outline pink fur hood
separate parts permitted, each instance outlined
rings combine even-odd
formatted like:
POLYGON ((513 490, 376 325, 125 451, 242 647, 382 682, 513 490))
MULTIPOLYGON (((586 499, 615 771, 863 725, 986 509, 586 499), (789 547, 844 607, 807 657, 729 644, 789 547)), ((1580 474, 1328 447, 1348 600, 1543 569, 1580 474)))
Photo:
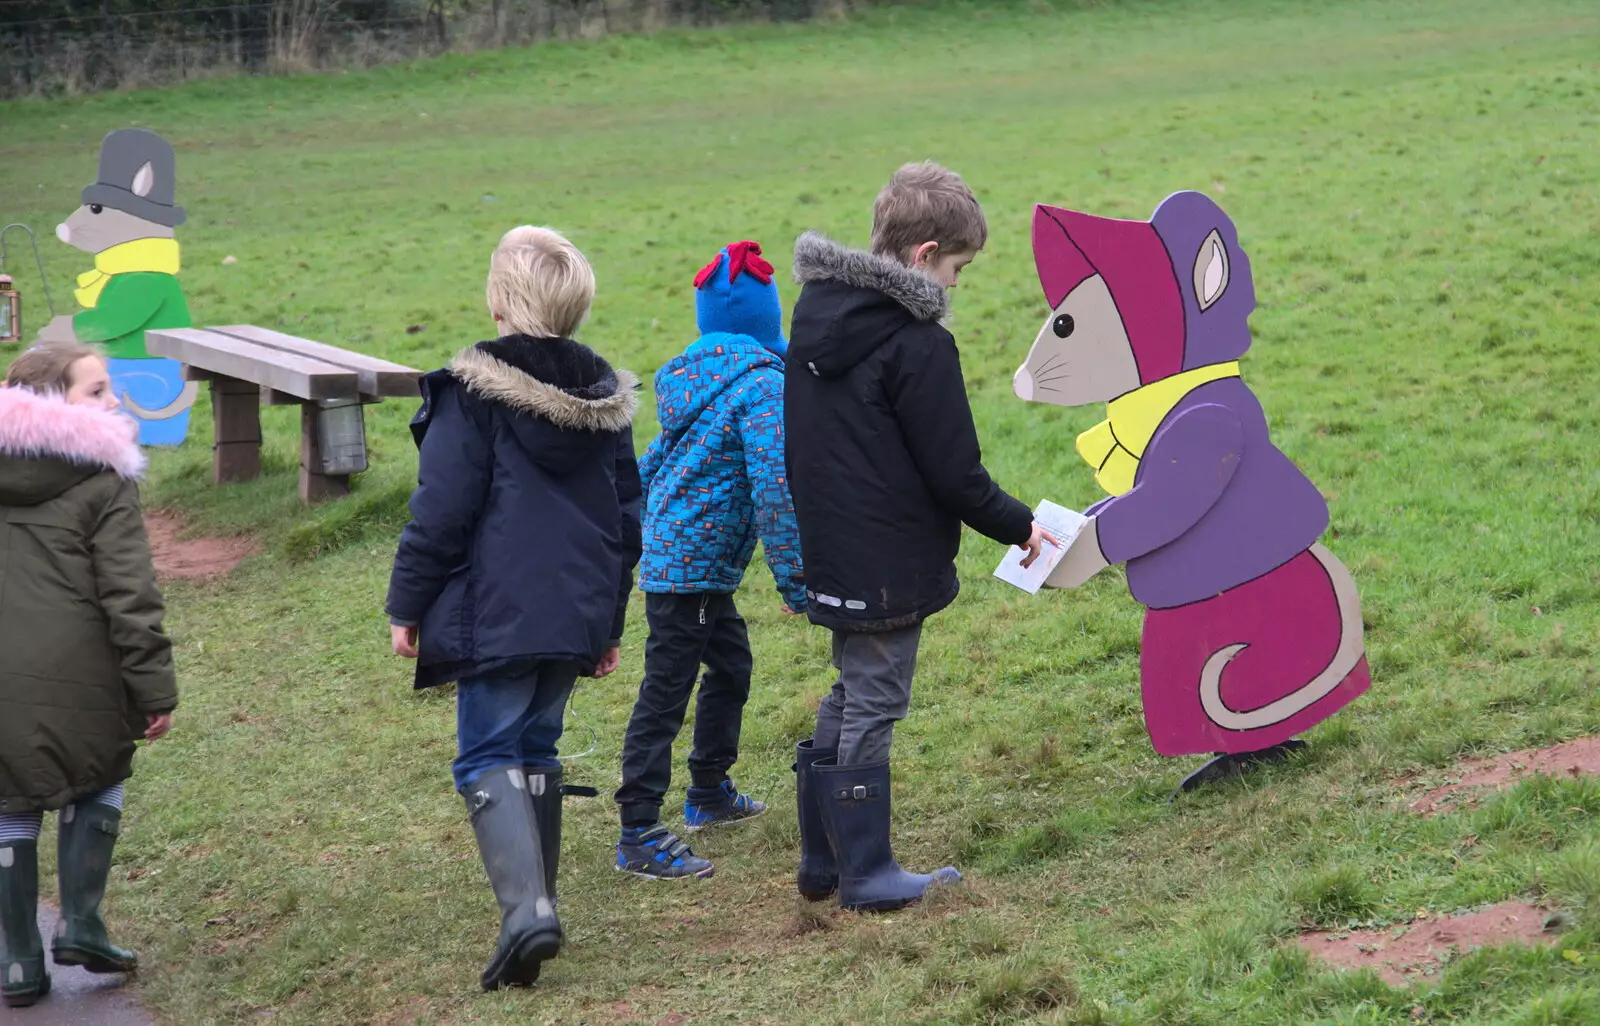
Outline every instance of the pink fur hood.
POLYGON ((23 387, 0 387, 0 455, 24 459, 59 459, 74 463, 105 466, 127 480, 141 476, 147 461, 137 442, 138 425, 126 415, 91 406, 69 404, 63 397, 41 395, 23 387))

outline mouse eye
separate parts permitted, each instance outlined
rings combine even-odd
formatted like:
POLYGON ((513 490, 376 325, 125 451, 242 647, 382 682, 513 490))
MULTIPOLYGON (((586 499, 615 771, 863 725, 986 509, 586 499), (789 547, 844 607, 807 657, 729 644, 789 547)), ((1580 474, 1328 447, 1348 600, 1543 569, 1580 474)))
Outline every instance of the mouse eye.
POLYGON ((1075 323, 1073 317, 1067 314, 1063 314, 1056 317, 1052 326, 1054 333, 1061 338, 1066 338, 1072 334, 1075 328, 1075 323))
POLYGON ((101 213, 103 209, 102 205, 98 204, 90 204, 89 207, 92 213, 97 215, 101 213))

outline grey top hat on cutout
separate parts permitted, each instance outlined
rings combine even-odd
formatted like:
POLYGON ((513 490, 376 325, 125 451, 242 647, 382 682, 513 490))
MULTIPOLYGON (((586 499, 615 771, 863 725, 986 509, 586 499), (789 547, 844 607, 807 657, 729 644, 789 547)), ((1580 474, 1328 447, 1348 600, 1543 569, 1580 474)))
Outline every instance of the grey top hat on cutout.
POLYGON ((183 224, 186 219, 184 208, 175 205, 175 156, 172 146, 158 134, 143 129, 124 129, 111 132, 103 140, 97 181, 82 191, 83 204, 97 204, 127 213, 151 222, 171 227, 183 224))

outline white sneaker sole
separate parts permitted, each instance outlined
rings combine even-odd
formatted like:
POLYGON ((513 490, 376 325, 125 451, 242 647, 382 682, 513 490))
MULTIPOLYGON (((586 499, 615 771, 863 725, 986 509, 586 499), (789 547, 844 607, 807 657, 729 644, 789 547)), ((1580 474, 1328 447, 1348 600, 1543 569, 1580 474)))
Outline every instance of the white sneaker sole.
POLYGON ((640 878, 660 882, 678 882, 689 880, 710 878, 714 871, 714 865, 699 873, 687 874, 679 876, 664 876, 631 869, 621 866, 613 866, 617 871, 640 878))
POLYGON ((684 832, 694 833, 718 827, 730 827, 749 822, 766 814, 770 807, 764 807, 761 811, 748 815, 730 819, 719 819, 702 825, 692 826, 685 823, 684 832))

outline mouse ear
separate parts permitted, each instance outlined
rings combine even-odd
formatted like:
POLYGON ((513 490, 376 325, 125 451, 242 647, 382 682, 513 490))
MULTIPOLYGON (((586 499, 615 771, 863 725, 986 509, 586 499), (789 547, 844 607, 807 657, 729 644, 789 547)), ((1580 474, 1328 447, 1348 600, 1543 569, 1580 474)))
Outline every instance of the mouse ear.
POLYGON ((1195 294, 1200 310, 1205 311, 1221 297, 1227 288, 1229 277, 1229 265, 1226 248, 1218 230, 1214 229, 1201 244, 1193 268, 1193 281, 1195 294))
POLYGON ((136 173, 132 181, 131 190, 134 194, 140 197, 147 197, 153 188, 154 182, 154 170, 151 162, 145 162, 136 173))

